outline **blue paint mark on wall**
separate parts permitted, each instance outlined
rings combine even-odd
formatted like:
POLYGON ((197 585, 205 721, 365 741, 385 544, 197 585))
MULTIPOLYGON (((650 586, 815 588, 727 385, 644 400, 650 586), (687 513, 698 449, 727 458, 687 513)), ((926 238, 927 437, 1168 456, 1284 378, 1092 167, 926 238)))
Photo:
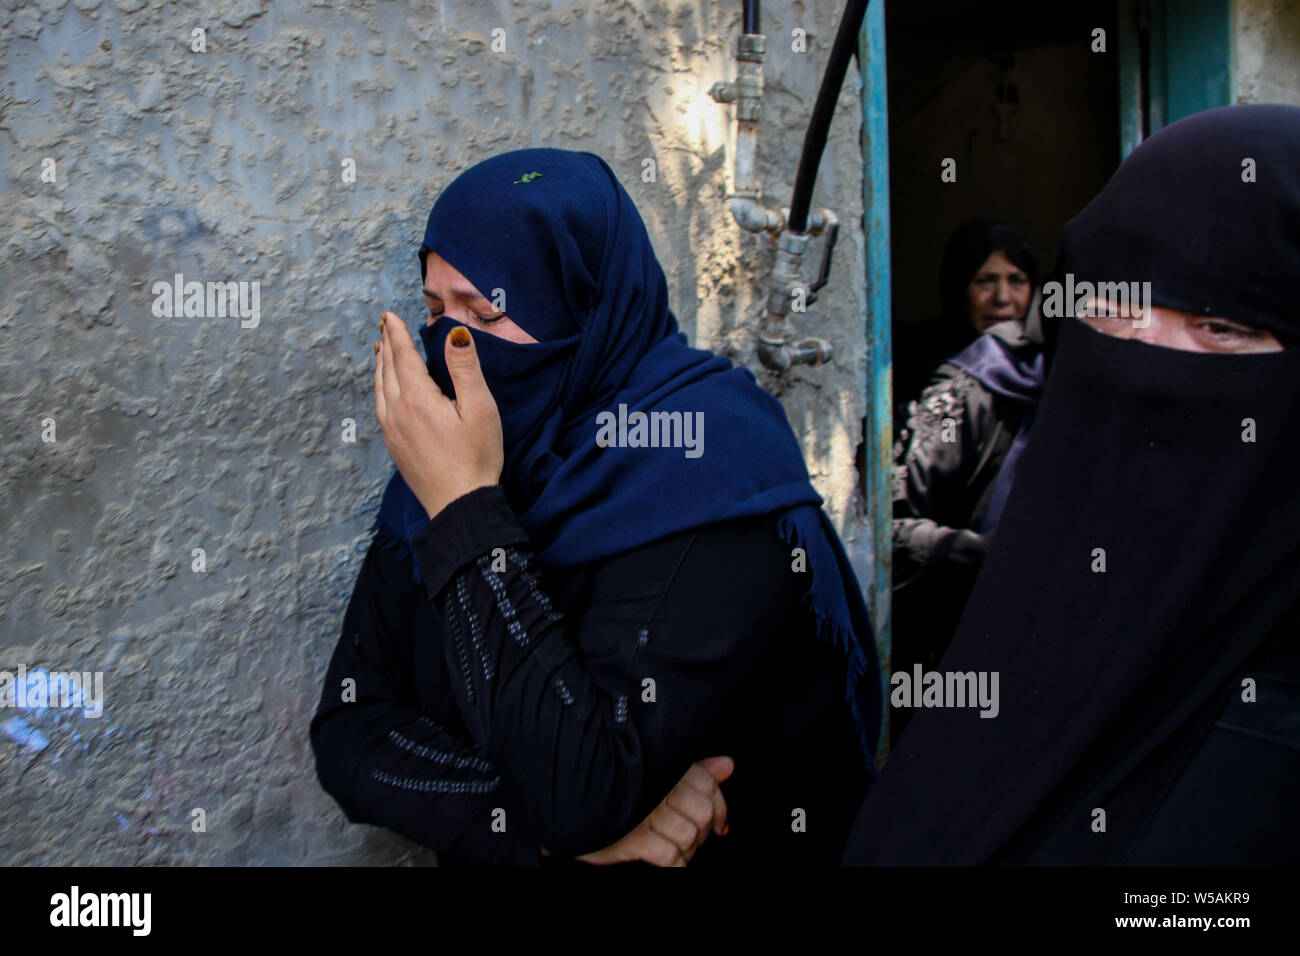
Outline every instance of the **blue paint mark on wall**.
POLYGON ((29 726, 21 717, 14 716, 0 727, 8 737, 23 746, 38 751, 46 749, 49 745, 49 740, 38 730, 29 726))

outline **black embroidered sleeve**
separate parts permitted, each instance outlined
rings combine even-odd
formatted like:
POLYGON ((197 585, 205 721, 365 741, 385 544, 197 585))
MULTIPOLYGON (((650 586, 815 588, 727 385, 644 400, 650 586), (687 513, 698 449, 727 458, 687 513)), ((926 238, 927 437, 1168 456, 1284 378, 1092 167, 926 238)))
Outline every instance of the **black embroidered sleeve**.
MULTIPOLYGON (((766 519, 729 523, 669 536, 611 557, 590 568, 552 574, 539 563, 502 490, 493 486, 464 495, 435 516, 413 541, 432 607, 445 617, 443 650, 457 709, 469 734, 501 777, 501 786, 522 813, 524 827, 554 855, 571 858, 608 846, 632 831, 663 799, 695 760, 749 746, 737 709, 756 704, 748 689, 756 675, 788 658, 792 627, 810 626, 802 600, 806 580, 791 571, 789 551, 766 519), (566 604, 556 601, 563 580, 566 604)), ((788 828, 788 809, 779 824, 788 828)))
MULTIPOLYGON (((392 581, 379 566, 390 559, 375 544, 365 560, 345 616, 342 633, 331 660, 321 700, 309 730, 319 779, 351 822, 384 826, 437 851, 471 863, 533 865, 540 862, 538 843, 522 825, 504 828, 493 824, 511 808, 496 770, 471 741, 433 719, 418 707, 411 670, 413 658, 401 627, 400 605, 392 596, 392 581)), ((400 565, 384 564, 389 575, 400 565)))
POLYGON ((646 768, 638 729, 628 718, 628 690, 618 675, 598 675, 584 665, 567 622, 545 591, 527 538, 499 487, 481 489, 458 499, 436 516, 412 543, 420 559, 429 598, 444 615, 447 639, 444 645, 454 691, 469 732, 503 775, 514 782, 529 828, 552 854, 574 856, 607 846, 633 828, 645 813, 646 768))

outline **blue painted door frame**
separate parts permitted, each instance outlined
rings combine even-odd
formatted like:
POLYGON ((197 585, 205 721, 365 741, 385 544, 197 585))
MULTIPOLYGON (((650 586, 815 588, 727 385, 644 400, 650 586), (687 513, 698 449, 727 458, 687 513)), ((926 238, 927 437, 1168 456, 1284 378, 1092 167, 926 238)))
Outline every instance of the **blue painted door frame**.
POLYGON ((1146 136, 1189 114, 1232 103, 1231 0, 1118 0, 1121 160, 1146 136))
POLYGON ((864 232, 866 236, 866 318, 867 364, 865 390, 865 461, 868 517, 871 527, 874 580, 861 582, 871 608, 881 662, 884 708, 884 725, 876 762, 882 762, 887 753, 889 707, 888 698, 891 651, 890 624, 892 557, 892 372, 888 118, 885 40, 885 0, 871 0, 859 37, 857 59, 861 76, 864 232))

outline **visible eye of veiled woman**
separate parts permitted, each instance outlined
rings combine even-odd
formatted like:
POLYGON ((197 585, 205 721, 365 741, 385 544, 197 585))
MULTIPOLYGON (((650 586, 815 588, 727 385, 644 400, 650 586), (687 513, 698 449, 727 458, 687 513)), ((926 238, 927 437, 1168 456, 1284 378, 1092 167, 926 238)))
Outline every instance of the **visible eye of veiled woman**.
MULTIPOLYGON (((498 322, 507 317, 504 313, 495 316, 487 317, 474 313, 474 318, 481 324, 487 326, 498 322)), ((431 320, 436 320, 446 313, 442 312, 435 312, 430 309, 429 316, 431 320)))

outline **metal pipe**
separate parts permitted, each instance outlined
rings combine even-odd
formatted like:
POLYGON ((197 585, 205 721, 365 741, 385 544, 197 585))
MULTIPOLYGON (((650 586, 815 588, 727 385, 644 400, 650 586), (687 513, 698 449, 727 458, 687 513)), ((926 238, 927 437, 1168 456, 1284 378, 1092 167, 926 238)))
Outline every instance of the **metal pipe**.
POLYGON ((829 342, 818 338, 806 339, 794 344, 787 342, 785 331, 785 320, 789 313, 793 294, 800 283, 800 265, 812 238, 807 234, 795 234, 786 229, 778 239, 771 283, 761 324, 756 332, 756 351, 761 362, 767 367, 783 372, 797 364, 819 365, 831 361, 833 352, 829 342))
POLYGON ((736 102, 737 125, 733 191, 727 197, 731 214, 740 227, 752 232, 778 232, 784 227, 784 215, 761 204, 761 189, 756 170, 758 126, 762 111, 763 83, 762 64, 765 52, 765 36, 748 32, 738 38, 736 57, 738 64, 737 82, 733 83, 719 82, 709 91, 714 100, 721 103, 736 102))
POLYGON ((869 0, 848 0, 842 15, 805 137, 792 195, 787 228, 796 233, 805 233, 813 189, 834 111, 848 65, 857 48, 858 38, 869 0))
POLYGON ((856 52, 860 32, 869 0, 848 0, 841 18, 805 136, 789 210, 782 210, 785 225, 778 240, 772 281, 762 321, 756 333, 758 356, 765 366, 784 372, 793 364, 821 364, 831 359, 831 347, 822 339, 807 339, 793 345, 786 340, 785 325, 801 273, 801 266, 813 229, 820 232, 834 222, 834 215, 819 209, 820 215, 810 215, 811 196, 832 119, 849 61, 856 52))
POLYGON ((734 188, 727 198, 732 216, 741 227, 752 232, 767 232, 777 238, 777 254, 763 316, 756 332, 758 357, 766 367, 784 371, 797 364, 819 365, 832 360, 832 347, 824 339, 812 338, 790 343, 785 336, 785 322, 800 284, 801 265, 810 236, 819 234, 837 223, 830 209, 810 210, 812 188, 828 134, 830 122, 849 59, 853 55, 867 0, 850 0, 842 16, 805 139, 790 208, 769 208, 763 204, 756 166, 758 127, 762 109, 765 38, 759 31, 759 0, 743 0, 744 32, 737 40, 737 82, 717 82, 709 93, 719 103, 735 102, 737 124, 734 188))

